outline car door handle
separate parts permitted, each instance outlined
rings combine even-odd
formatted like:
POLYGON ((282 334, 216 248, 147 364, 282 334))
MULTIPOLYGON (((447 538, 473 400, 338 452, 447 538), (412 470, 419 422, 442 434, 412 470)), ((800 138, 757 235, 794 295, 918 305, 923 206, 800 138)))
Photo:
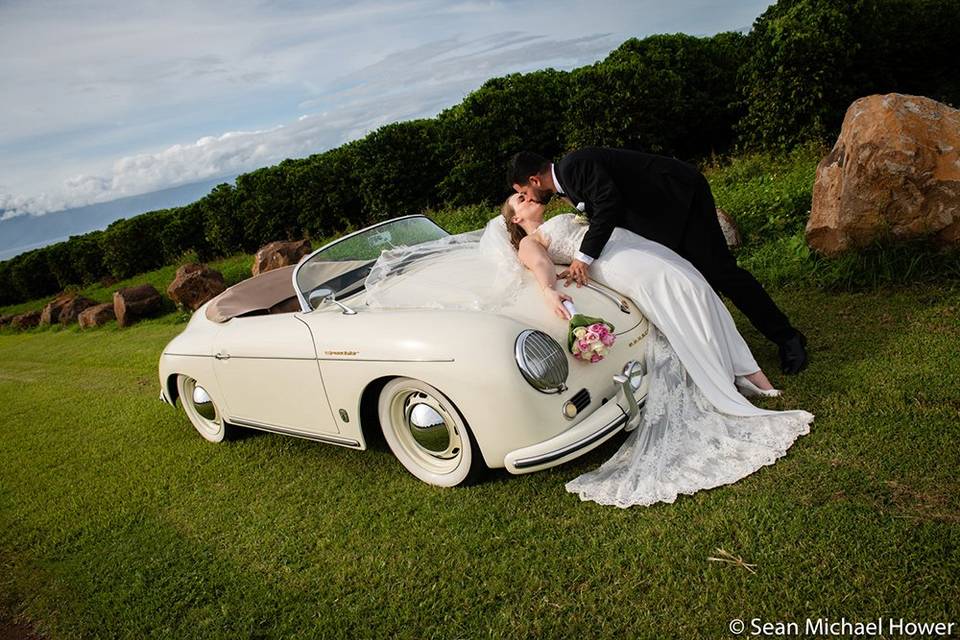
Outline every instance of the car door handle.
POLYGON ((624 299, 616 297, 589 282, 585 286, 589 289, 593 290, 611 300, 619 307, 621 312, 629 315, 631 312, 628 303, 624 299))
POLYGON ((225 360, 230 359, 230 355, 221 351, 214 355, 215 358, 219 360, 225 360))

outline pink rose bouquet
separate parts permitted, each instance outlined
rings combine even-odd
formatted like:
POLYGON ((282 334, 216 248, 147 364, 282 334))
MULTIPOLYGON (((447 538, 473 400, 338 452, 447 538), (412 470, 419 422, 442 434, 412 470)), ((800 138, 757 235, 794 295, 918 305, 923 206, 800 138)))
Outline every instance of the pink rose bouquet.
POLYGON ((595 363, 600 361, 607 355, 608 349, 615 343, 614 326, 610 323, 599 318, 590 317, 577 313, 572 304, 565 301, 564 305, 571 314, 568 335, 568 350, 575 358, 588 362, 595 363))

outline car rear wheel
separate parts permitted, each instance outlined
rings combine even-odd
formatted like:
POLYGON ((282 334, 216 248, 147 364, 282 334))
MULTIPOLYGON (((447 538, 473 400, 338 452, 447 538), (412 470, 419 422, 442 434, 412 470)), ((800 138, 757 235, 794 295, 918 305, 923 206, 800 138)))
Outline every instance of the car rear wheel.
POLYGON ((452 402, 438 390, 425 382, 410 378, 395 378, 384 386, 379 396, 378 413, 385 440, 393 453, 408 471, 421 480, 432 485, 448 487, 467 485, 479 479, 485 467, 480 451, 466 423, 452 402))
POLYGON ((231 434, 231 426, 225 422, 221 413, 207 391, 196 380, 185 375, 178 375, 177 383, 180 400, 187 417, 201 436, 211 442, 219 443, 229 438, 231 434))

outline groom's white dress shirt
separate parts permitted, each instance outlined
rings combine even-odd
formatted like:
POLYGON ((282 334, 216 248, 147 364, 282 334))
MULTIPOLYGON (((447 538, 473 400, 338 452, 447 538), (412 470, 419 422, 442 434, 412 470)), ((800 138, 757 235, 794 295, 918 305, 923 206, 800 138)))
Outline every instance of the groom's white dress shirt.
MULTIPOLYGON (((551 172, 554 185, 558 195, 563 197, 567 195, 563 189, 557 177, 555 170, 555 165, 551 162, 551 172)), ((594 258, 579 251, 575 252, 575 258, 589 266, 593 262, 594 258)), ((581 207, 582 202, 575 207, 583 214, 585 207, 581 207)))

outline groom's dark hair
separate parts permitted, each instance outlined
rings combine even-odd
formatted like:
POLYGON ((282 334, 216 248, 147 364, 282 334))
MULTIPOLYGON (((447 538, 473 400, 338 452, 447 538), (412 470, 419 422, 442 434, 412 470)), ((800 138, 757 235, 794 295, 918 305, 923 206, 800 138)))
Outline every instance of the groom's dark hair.
POLYGON ((507 186, 512 192, 514 183, 523 186, 527 184, 530 176, 538 175, 546 171, 550 164, 548 160, 536 153, 523 151, 516 154, 509 160, 506 177, 507 186))

